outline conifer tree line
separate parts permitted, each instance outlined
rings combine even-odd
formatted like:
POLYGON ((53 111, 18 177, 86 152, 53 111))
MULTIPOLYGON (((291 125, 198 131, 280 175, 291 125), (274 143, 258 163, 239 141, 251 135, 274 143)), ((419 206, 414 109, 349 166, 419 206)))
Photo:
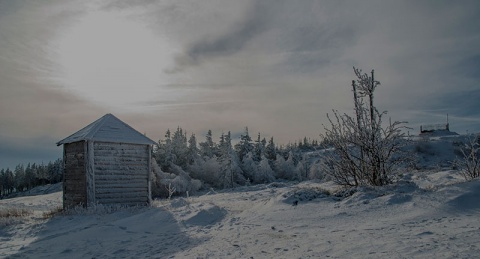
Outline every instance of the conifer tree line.
MULTIPOLYGON (((231 188, 253 184, 267 183, 278 180, 295 181, 328 178, 341 185, 348 186, 370 185, 379 186, 392 183, 395 174, 401 166, 409 163, 411 159, 404 149, 408 142, 402 129, 406 129, 405 122, 397 121, 382 124, 386 111, 380 113, 374 105, 374 91, 381 82, 374 80, 374 71, 369 75, 354 67, 357 80, 352 81, 354 109, 356 115, 341 114, 334 110, 332 116, 327 115, 330 125, 324 127, 325 133, 320 135, 322 143, 305 138, 297 143, 284 146, 276 146, 273 136, 268 140, 259 133, 255 138, 251 138, 247 126, 238 141, 232 141, 231 132, 222 133, 216 142, 210 129, 199 142, 195 134, 189 135, 179 126, 173 133, 168 129, 163 139, 159 140, 153 151, 154 160, 152 173, 153 183, 153 196, 170 197, 174 194, 192 193, 202 188, 231 188), (320 152, 307 152, 326 148, 320 156, 320 152), (318 156, 312 160, 310 155, 318 156)), ((29 164, 25 167, 19 164, 14 171, 8 169, 0 171, 0 192, 2 196, 17 191, 25 191, 39 185, 62 181, 63 163, 60 159, 47 165, 29 164)))
POLYGON ((18 164, 13 171, 9 168, 0 170, 0 197, 12 194, 12 193, 26 191, 38 186, 57 183, 62 181, 64 167, 62 159, 58 159, 47 164, 41 164, 29 163, 26 165, 18 164))
POLYGON ((159 140, 158 144, 154 150, 153 155, 158 167, 154 167, 156 188, 154 188, 154 195, 167 196, 168 186, 174 186, 176 193, 194 192, 200 188, 231 188, 253 184, 267 183, 278 180, 300 181, 319 177, 319 170, 315 165, 309 165, 304 152, 316 150, 320 146, 318 141, 305 138, 296 143, 277 147, 272 136, 268 140, 258 133, 255 138, 251 137, 247 127, 236 143, 232 144, 232 137, 230 132, 222 133, 216 142, 210 129, 200 141, 195 134, 188 135, 186 131, 179 127, 173 133, 167 129, 163 139, 159 140))
MULTIPOLYGON (((277 146, 272 136, 268 140, 257 133, 255 140, 251 137, 247 127, 236 144, 232 144, 232 137, 230 132, 221 134, 216 141, 210 129, 200 141, 194 133, 188 137, 187 132, 179 127, 173 133, 169 130, 165 133, 164 138, 158 141, 158 145, 154 147, 153 157, 157 165, 154 165, 154 196, 168 196, 168 185, 175 189, 175 194, 192 193, 202 188, 230 188, 253 184, 267 183, 277 180, 295 180, 299 181, 321 177, 319 165, 315 164, 309 165, 303 153, 321 148, 319 142, 305 137, 297 142, 283 146, 277 146)), ((17 192, 27 191, 38 186, 57 183, 63 181, 64 164, 62 158, 45 164, 28 163, 27 165, 19 164, 12 170, 8 168, 0 170, 0 197, 4 197, 17 192)))

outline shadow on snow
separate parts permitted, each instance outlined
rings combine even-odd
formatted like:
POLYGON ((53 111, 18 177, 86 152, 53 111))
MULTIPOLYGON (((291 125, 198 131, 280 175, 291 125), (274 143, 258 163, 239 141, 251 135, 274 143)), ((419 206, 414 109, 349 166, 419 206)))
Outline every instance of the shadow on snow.
POLYGON ((55 217, 45 223, 37 234, 36 240, 27 246, 20 249, 18 253, 8 258, 126 258, 144 258, 148 257, 163 258, 170 256, 176 253, 199 245, 202 241, 191 238, 184 233, 171 213, 161 208, 150 207, 133 210, 126 209, 107 214, 69 215, 55 217))

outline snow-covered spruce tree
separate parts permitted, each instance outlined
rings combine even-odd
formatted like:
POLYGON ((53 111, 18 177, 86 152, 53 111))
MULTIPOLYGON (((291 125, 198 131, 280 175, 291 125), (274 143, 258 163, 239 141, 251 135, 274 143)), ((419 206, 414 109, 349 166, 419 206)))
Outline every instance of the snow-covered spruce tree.
POLYGON ((382 120, 387 111, 379 112, 373 102, 375 89, 380 83, 374 80, 374 70, 371 75, 363 74, 361 70, 353 68, 358 80, 352 82, 355 110, 355 117, 333 111, 333 118, 326 114, 330 122, 330 127, 324 127, 325 131, 322 135, 325 143, 329 143, 334 149, 330 152, 326 152, 323 161, 324 169, 337 184, 348 186, 368 185, 375 186, 381 186, 391 183, 393 174, 399 165, 408 161, 408 156, 401 149, 405 145, 404 134, 400 131, 405 128, 405 122, 396 121, 385 126, 382 125, 382 120))
POLYGON ((253 157, 254 161, 258 161, 257 162, 261 160, 263 155, 264 155, 266 148, 266 146, 267 142, 265 138, 261 139, 261 135, 262 134, 258 133, 257 140, 255 141, 253 153, 254 156, 253 157))
POLYGON ((243 171, 244 176, 251 181, 253 181, 254 178, 257 173, 258 170, 256 169, 258 168, 257 164, 253 158, 254 156, 252 152, 249 152, 244 158, 242 162, 241 163, 241 167, 243 171))
POLYGON ((188 162, 188 155, 187 157, 188 149, 186 132, 184 132, 182 128, 178 127, 177 128, 177 129, 174 133, 172 139, 172 144, 173 162, 174 164, 179 166, 183 168, 185 168, 188 162))
POLYGON ((315 179, 322 180, 326 178, 326 177, 325 173, 323 169, 322 163, 321 161, 317 161, 311 165, 310 166, 308 169, 308 179, 313 180, 311 179, 315 179))
POLYGON ((461 158, 455 161, 455 165, 460 168, 462 174, 466 180, 471 180, 480 177, 480 135, 473 135, 468 137, 466 142, 460 149, 461 158))
POLYGON ((242 172, 239 166, 239 160, 231 145, 231 134, 229 131, 227 135, 222 134, 220 141, 219 147, 221 153, 219 158, 218 158, 221 165, 221 171, 219 180, 223 182, 223 188, 233 188, 237 182, 245 182, 245 179, 243 177, 242 172))
POLYGON ((153 155, 156 161, 163 171, 167 171, 170 165, 173 161, 174 160, 174 156, 172 152, 172 144, 171 133, 169 129, 168 129, 165 134, 165 139, 163 140, 159 140, 153 155))
POLYGON ((293 151, 290 151, 287 159, 285 161, 284 157, 277 153, 277 157, 275 163, 274 162, 275 168, 275 176, 277 179, 292 180, 297 180, 297 174, 296 174, 293 151))
POLYGON ((192 178, 200 180, 206 188, 214 187, 215 188, 223 188, 223 181, 220 180, 221 170, 221 165, 218 159, 215 157, 210 158, 206 157, 205 158, 197 157, 193 164, 189 165, 188 170, 189 174, 192 178))
POLYGON ((235 150, 241 162, 248 153, 253 151, 254 147, 253 143, 252 145, 252 140, 250 136, 249 137, 248 127, 245 128, 245 133, 241 135, 239 143, 238 142, 235 146, 235 150))
POLYGON ((188 144, 187 157, 187 161, 188 165, 192 165, 199 157, 199 150, 197 146, 197 143, 195 134, 194 135, 193 133, 189 139, 188 144))
POLYGON ((268 159, 264 156, 263 155, 258 166, 257 172, 253 177, 253 182, 256 184, 273 182, 275 179, 274 174, 275 174, 273 170, 272 170, 268 159))
POLYGON ((207 137, 206 138, 205 142, 203 142, 199 143, 200 149, 200 155, 203 157, 212 158, 214 155, 216 151, 216 146, 212 138, 212 132, 213 131, 209 130, 208 131, 205 137, 207 137))
POLYGON ((271 137, 266 146, 265 151, 265 156, 268 160, 272 161, 276 160, 277 155, 276 148, 273 138, 274 137, 271 137))

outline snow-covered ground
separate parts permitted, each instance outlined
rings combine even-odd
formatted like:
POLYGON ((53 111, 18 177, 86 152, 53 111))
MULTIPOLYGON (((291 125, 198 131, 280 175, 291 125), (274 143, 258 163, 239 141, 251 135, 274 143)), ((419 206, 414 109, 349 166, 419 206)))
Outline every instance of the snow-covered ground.
POLYGON ((35 213, 19 221, 0 227, 0 256, 12 258, 273 258, 412 258, 476 258, 480 252, 480 181, 465 182, 456 171, 441 171, 405 174, 403 180, 393 186, 378 188, 357 188, 356 192, 337 192, 337 196, 331 195, 337 187, 330 183, 307 182, 296 184, 280 183, 238 188, 234 190, 207 193, 194 197, 155 201, 154 207, 118 209, 97 208, 95 212, 83 211, 44 219, 43 213, 61 206, 61 192, 1 200, 0 208, 13 207, 30 209, 35 213), (294 201, 298 201, 298 206, 293 206, 294 201))
POLYGON ((217 191, 213 190, 195 196, 155 201, 151 208, 109 208, 99 207, 91 211, 79 210, 51 217, 44 214, 62 207, 61 185, 38 187, 20 197, 0 200, 0 213, 13 208, 31 212, 27 216, 15 218, 0 217, 0 257, 15 258, 329 258, 478 258, 480 254, 480 179, 468 182, 456 171, 450 170, 462 137, 440 137, 416 140, 411 147, 412 151, 418 158, 415 166, 417 170, 405 169, 398 182, 390 186, 373 188, 364 187, 348 190, 341 190, 331 182, 276 183, 237 188, 232 190, 217 191))

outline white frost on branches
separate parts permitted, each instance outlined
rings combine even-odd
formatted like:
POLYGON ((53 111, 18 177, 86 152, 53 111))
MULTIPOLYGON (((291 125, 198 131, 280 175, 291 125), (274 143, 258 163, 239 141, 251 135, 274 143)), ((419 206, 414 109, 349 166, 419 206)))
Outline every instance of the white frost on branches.
POLYGON ((334 110, 332 117, 327 114, 331 127, 324 127, 325 132, 322 136, 325 142, 333 147, 332 151, 326 153, 323 163, 324 168, 336 183, 347 186, 370 185, 379 186, 391 183, 392 175, 401 163, 405 163, 409 158, 402 152, 402 148, 407 143, 401 130, 405 128, 405 122, 396 121, 385 126, 381 123, 386 111, 380 113, 373 104, 373 94, 375 89, 380 83, 374 80, 373 75, 362 74, 360 69, 353 68, 358 79, 352 82, 356 117, 345 114, 340 114, 334 110), (369 102, 367 106, 365 99, 369 102))

